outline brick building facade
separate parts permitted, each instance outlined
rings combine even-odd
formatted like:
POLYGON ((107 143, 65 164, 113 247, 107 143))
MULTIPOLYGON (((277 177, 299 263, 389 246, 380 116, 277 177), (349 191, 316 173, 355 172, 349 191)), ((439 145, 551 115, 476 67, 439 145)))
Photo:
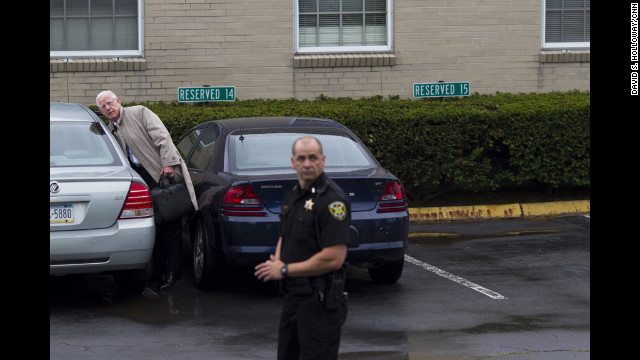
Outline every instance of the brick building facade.
POLYGON ((294 52, 295 1, 289 0, 145 0, 140 4, 143 16, 142 55, 129 57, 50 57, 50 100, 94 104, 96 94, 103 89, 112 89, 124 101, 176 101, 178 87, 235 86, 237 99, 273 98, 315 99, 321 94, 330 97, 361 97, 398 95, 402 98, 412 98, 413 83, 469 81, 472 93, 538 93, 573 90, 590 90, 590 49, 543 49, 541 38, 544 0, 392 0, 391 51, 367 53, 302 54, 294 52))

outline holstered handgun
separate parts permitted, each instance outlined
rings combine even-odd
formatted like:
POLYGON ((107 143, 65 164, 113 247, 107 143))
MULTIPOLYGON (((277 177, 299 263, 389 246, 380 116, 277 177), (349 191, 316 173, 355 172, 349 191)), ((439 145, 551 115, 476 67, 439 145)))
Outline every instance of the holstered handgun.
POLYGON ((347 300, 348 294, 345 290, 348 263, 344 263, 341 268, 326 275, 316 277, 314 283, 317 290, 324 309, 329 310, 334 310, 339 308, 341 304, 347 300))

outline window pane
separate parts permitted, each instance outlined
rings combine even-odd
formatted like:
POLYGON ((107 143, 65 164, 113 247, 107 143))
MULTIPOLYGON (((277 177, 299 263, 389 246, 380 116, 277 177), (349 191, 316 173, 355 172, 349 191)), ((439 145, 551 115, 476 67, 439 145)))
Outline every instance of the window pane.
POLYGON ((137 1, 135 0, 115 0, 115 14, 118 15, 122 15, 137 16, 137 1))
POLYGON ((546 42, 562 42, 561 35, 561 27, 562 21, 560 12, 551 12, 547 11, 546 17, 545 32, 545 36, 546 42))
POLYGON ((91 15, 94 16, 107 16, 111 17, 113 13, 113 3, 110 1, 92 1, 91 6, 91 15))
POLYGON ((342 9, 343 12, 348 12, 355 11, 362 12, 363 10, 363 0, 343 0, 342 9))
POLYGON ((366 45, 386 45, 387 41, 386 20, 386 14, 374 14, 372 15, 366 15, 366 45))
POLYGON ((71 51, 78 50, 89 50, 88 27, 88 18, 80 19, 73 19, 69 18, 67 21, 67 50, 71 51))
POLYGON ((50 3, 50 13, 51 17, 58 16, 64 16, 64 1, 62 0, 51 0, 50 3))
POLYGON ((563 42, 580 42, 584 41, 584 13, 581 11, 577 12, 573 11, 566 11, 565 13, 563 31, 563 42))
POLYGON ((50 51, 60 51, 64 50, 64 23, 62 19, 50 19, 50 51))
POLYGON ((361 14, 345 14, 343 17, 343 46, 355 46, 364 45, 363 34, 363 20, 361 14))
POLYGON ((113 50, 112 22, 112 18, 110 17, 106 19, 100 18, 93 18, 92 23, 91 34, 92 50, 113 50))
POLYGON ((116 18, 115 25, 116 26, 115 30, 116 48, 122 50, 133 50, 137 49, 137 41, 138 37, 137 32, 137 18, 116 18))
POLYGON ((547 0, 546 3, 546 8, 547 10, 552 9, 562 9, 562 0, 547 0))
POLYGON ((299 12, 316 12, 317 10, 317 4, 316 0, 299 0, 299 12))
POLYGON ((583 0, 564 0, 564 5, 565 9, 584 9, 585 3, 585 1, 583 0))
POLYGON ((365 3, 365 10, 368 11, 386 11, 386 0, 366 0, 365 3))
POLYGON ((322 12, 339 12, 340 10, 340 0, 320 0, 319 5, 319 11, 322 12))
POLYGON ((339 40, 340 24, 340 15, 320 15, 319 33, 318 46, 339 46, 340 44, 339 40))
POLYGON ((299 34, 299 42, 300 46, 316 46, 316 29, 317 31, 316 15, 300 15, 299 34))
POLYGON ((88 16, 88 0, 66 0, 66 16, 88 16))

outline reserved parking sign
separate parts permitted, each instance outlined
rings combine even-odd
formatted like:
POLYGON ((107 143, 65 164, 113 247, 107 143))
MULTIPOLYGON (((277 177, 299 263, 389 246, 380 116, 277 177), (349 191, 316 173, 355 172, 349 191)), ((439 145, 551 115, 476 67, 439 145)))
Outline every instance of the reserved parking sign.
POLYGON ((226 87, 182 87, 178 88, 178 102, 196 102, 219 101, 235 101, 236 95, 236 91, 235 86, 230 86, 226 87))
POLYGON ((430 97, 440 97, 463 96, 470 96, 470 82, 438 82, 436 83, 414 83, 413 90, 413 94, 415 98, 430 97))

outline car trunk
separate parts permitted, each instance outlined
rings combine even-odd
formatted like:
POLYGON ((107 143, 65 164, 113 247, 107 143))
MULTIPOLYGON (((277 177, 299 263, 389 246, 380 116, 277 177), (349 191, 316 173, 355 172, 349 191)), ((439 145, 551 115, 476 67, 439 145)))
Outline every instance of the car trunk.
POLYGON ((50 168, 50 184, 58 183, 59 193, 50 192, 50 231, 96 229, 110 227, 116 222, 128 193, 131 184, 132 176, 128 170, 122 167, 102 168, 80 167, 75 171, 70 171, 70 168, 50 168))
MULTIPOLYGON (((327 172, 327 175, 337 183, 349 197, 351 204, 351 212, 372 210, 376 206, 387 180, 387 174, 382 170, 368 169, 351 172, 347 172, 333 173, 327 172)), ((244 178, 251 182, 253 188, 256 193, 268 210, 274 213, 280 213, 283 198, 286 192, 296 185, 298 180, 290 175, 284 175, 279 179, 274 180, 272 174, 268 179, 258 176, 247 176, 244 178)))

